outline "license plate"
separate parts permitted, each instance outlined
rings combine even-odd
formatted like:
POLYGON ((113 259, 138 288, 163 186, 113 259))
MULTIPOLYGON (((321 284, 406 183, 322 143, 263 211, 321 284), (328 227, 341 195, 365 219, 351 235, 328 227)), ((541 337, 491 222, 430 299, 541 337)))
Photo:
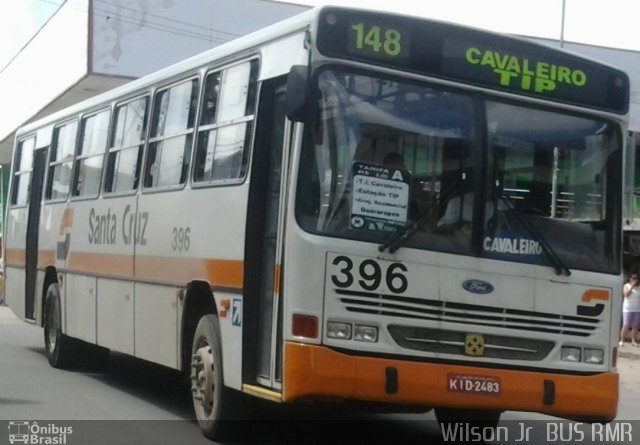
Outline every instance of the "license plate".
POLYGON ((453 392, 490 395, 499 395, 501 391, 501 382, 499 378, 491 376, 482 376, 448 373, 447 376, 448 384, 447 388, 449 392, 453 392))

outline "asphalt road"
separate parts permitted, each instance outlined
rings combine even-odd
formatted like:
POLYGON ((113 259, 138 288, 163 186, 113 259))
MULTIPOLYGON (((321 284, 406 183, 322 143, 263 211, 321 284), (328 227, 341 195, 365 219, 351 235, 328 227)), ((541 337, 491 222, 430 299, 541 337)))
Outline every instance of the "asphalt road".
MULTIPOLYGON (((50 367, 44 354, 42 329, 17 320, 8 308, 0 306, 0 444, 9 443, 9 433, 18 431, 25 421, 33 431, 40 431, 38 437, 64 445, 105 444, 155 444, 212 444, 201 435, 193 416, 189 391, 183 379, 176 372, 119 354, 114 354, 107 368, 98 369, 89 367, 72 371, 60 370, 50 367)), ((238 425, 237 443, 356 443, 360 442, 397 444, 406 443, 444 443, 433 413, 392 415, 353 414, 329 408, 321 412, 300 409, 292 410, 268 409, 249 424, 238 425)), ((622 350, 619 360, 621 379, 619 419, 640 419, 640 349, 627 345, 622 350)), ((535 414, 506 412, 502 418, 512 431, 508 441, 497 438, 496 443, 512 443, 517 434, 518 422, 525 419, 542 424, 559 419, 535 414)), ((536 427, 535 436, 521 443, 545 443, 545 432, 536 427)), ((637 427, 640 439, 640 422, 637 427)))

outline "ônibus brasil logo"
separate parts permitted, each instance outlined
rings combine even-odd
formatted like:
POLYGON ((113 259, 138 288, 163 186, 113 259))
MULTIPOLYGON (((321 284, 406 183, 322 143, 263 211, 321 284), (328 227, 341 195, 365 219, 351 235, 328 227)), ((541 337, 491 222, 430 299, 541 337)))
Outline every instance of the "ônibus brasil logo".
POLYGON ((20 443, 30 445, 63 445, 67 444, 67 438, 74 432, 71 426, 59 426, 52 423, 41 425, 35 421, 10 421, 8 425, 9 443, 12 444, 20 443))

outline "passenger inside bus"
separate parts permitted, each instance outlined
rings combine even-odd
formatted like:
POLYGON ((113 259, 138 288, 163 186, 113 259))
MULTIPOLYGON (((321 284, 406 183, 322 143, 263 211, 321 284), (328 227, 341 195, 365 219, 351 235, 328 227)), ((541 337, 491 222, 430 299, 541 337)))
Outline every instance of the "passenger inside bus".
MULTIPOLYGON (((445 209, 437 224, 438 228, 445 228, 454 225, 462 226, 471 224, 473 219, 474 193, 474 187, 471 168, 459 172, 460 178, 459 190, 455 191, 446 203, 445 209)), ((496 206, 493 199, 488 199, 484 204, 484 220, 485 224, 494 217, 494 210, 496 206)), ((497 201, 497 206, 498 210, 507 210, 506 206, 501 201, 497 201)), ((501 192, 494 190, 495 195, 501 192)))
POLYGON ((390 168, 402 170, 406 170, 406 167, 404 159, 402 155, 396 152, 391 152, 384 156, 383 165, 390 168))
POLYGON ((438 228, 460 223, 471 223, 473 215, 473 186, 470 175, 467 171, 459 172, 460 176, 460 181, 459 190, 455 191, 447 203, 443 214, 440 218, 437 224, 438 228))
POLYGON ((416 143, 416 139, 422 136, 379 124, 369 124, 360 125, 360 139, 355 152, 354 161, 381 166, 402 171, 409 181, 409 197, 407 226, 414 224, 418 225, 420 230, 431 232, 435 230, 440 211, 438 204, 438 187, 433 172, 430 176, 425 173, 434 170, 434 165, 427 165, 427 157, 424 152, 425 148, 416 143))
MULTIPOLYGON (((411 177, 411 172, 407 169, 404 158, 398 151, 399 136, 379 125, 365 125, 361 130, 360 138, 355 150, 355 155, 352 162, 389 168, 391 172, 400 170, 403 176, 411 177)), ((340 196, 340 203, 336 206, 331 219, 331 226, 339 232, 350 228, 352 190, 351 180, 341 182, 345 187, 340 196)), ((352 176, 352 166, 348 164, 349 176, 352 176)), ((409 209, 409 213, 414 214, 413 210, 409 209)))

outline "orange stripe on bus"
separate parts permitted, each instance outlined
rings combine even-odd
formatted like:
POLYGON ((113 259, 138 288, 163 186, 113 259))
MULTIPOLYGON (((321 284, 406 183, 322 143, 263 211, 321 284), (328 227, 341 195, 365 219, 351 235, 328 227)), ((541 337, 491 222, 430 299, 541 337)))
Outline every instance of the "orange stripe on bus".
POLYGON ((24 267, 26 263, 26 253, 25 249, 5 249, 5 264, 9 266, 19 266, 24 267))
POLYGON ((213 285, 242 288, 243 284, 243 273, 244 265, 243 261, 233 260, 166 257, 150 256, 137 256, 135 264, 136 278, 143 280, 166 280, 178 283, 186 283, 192 280, 197 279, 206 281, 213 285))
POLYGON ((276 264, 274 270, 274 275, 273 290, 274 294, 280 294, 281 284, 281 266, 280 264, 276 264))
POLYGON ((56 259, 56 252, 53 250, 38 250, 38 268, 44 268, 50 265, 53 265, 56 259))
POLYGON ((240 260, 218 260, 210 259, 206 261, 207 281, 215 285, 242 288, 244 284, 244 261, 240 260))
POLYGON ((203 260, 194 258, 165 258, 153 256, 136 256, 135 265, 136 273, 136 277, 141 279, 155 281, 160 277, 167 281, 185 283, 193 279, 206 279, 206 273, 203 260))
POLYGON ((589 289, 584 293, 582 297, 582 301, 587 303, 593 300, 603 300, 608 301, 610 298, 610 293, 608 290, 596 289, 589 289))
MULTIPOLYGON (((67 268, 71 272, 111 276, 116 278, 146 280, 183 285, 193 280, 200 279, 208 282, 213 285, 239 288, 243 288, 244 272, 244 262, 240 260, 231 260, 169 257, 149 256, 137 256, 135 260, 135 276, 134 272, 134 258, 130 255, 82 252, 71 252, 69 256, 67 268)), ((24 267, 26 263, 26 251, 22 249, 7 249, 5 253, 7 266, 24 267)), ((39 250, 38 255, 38 267, 42 269, 51 265, 55 265, 56 257, 56 252, 52 250, 39 250)))
POLYGON ((81 272, 89 274, 100 274, 129 279, 133 278, 133 257, 130 255, 78 252, 69 253, 68 266, 69 271, 74 272, 81 272))
POLYGON ((362 357, 340 353, 323 346, 286 342, 285 349, 283 399, 289 401, 304 397, 333 398, 422 405, 540 412, 555 415, 569 415, 590 416, 613 419, 617 411, 619 378, 617 373, 606 372, 590 375, 575 375, 547 372, 485 368, 480 363, 476 366, 469 366, 367 357, 362 357), (476 394, 457 392, 450 388, 448 379, 451 374, 489 379, 500 382, 500 392, 496 394, 476 394), (391 367, 397 371, 397 392, 387 393, 387 371, 391 367), (553 381, 555 389, 554 404, 544 404, 544 388, 547 381, 553 381))

